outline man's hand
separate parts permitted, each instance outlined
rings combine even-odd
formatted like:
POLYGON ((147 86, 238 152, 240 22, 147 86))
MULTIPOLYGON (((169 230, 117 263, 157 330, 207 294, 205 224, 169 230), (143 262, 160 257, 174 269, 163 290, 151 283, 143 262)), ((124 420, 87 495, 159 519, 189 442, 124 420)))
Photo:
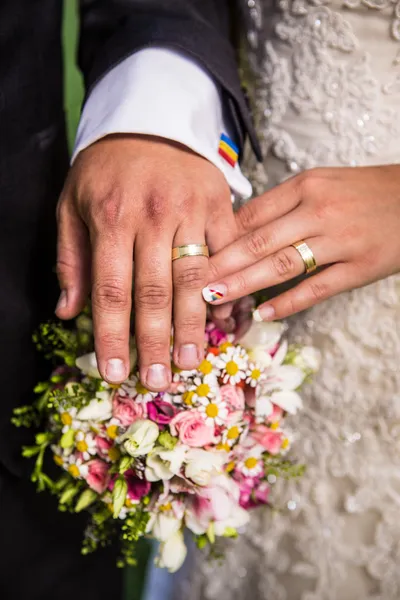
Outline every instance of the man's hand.
POLYGON ((62 292, 56 311, 61 319, 72 319, 82 310, 91 291, 96 353, 101 374, 110 383, 122 382, 129 375, 129 329, 133 278, 136 323, 135 332, 139 353, 141 380, 151 390, 166 390, 170 381, 170 349, 171 321, 174 326, 173 360, 178 367, 185 369, 195 368, 202 361, 206 307, 200 292, 207 282, 208 260, 204 257, 189 257, 171 262, 171 247, 191 243, 207 243, 213 253, 235 238, 235 224, 228 185, 219 170, 206 160, 177 144, 146 136, 115 135, 95 143, 79 155, 68 177, 58 205, 58 275, 62 292))

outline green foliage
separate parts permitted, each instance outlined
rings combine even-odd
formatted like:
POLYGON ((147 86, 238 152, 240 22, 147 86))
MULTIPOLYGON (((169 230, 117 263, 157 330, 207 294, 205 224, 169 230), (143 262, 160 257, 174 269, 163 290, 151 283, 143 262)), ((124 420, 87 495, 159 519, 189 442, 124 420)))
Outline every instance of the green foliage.
POLYGON ((265 472, 266 476, 272 475, 283 478, 287 480, 291 479, 298 478, 304 475, 306 469, 305 465, 301 465, 293 463, 289 460, 284 460, 280 457, 269 456, 264 460, 265 472))
POLYGON ((136 552, 139 539, 145 535, 147 524, 150 517, 149 513, 143 511, 143 510, 139 508, 134 512, 129 514, 122 526, 122 549, 121 556, 117 564, 119 567, 132 566, 136 566, 137 564, 136 552))
POLYGON ((160 445, 164 447, 168 450, 173 450, 178 442, 178 438, 173 437, 169 432, 165 430, 160 433, 156 442, 160 445))

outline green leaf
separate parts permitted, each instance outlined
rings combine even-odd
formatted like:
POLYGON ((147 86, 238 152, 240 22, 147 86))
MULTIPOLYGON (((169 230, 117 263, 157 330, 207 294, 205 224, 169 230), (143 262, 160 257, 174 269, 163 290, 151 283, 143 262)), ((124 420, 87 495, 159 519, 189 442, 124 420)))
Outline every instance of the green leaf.
POLYGON ((118 466, 118 472, 121 474, 125 473, 126 471, 130 469, 133 464, 134 460, 134 458, 129 456, 125 456, 121 458, 121 459, 118 466))
POLYGON ((238 534, 236 529, 232 527, 226 527, 226 528, 223 534, 224 537, 234 538, 238 537, 238 534))
POLYGON ((64 475, 66 476, 62 476, 59 480, 55 482, 54 486, 55 490, 59 492, 70 482, 71 478, 69 475, 64 475))
POLYGON ((49 383, 47 382, 39 382, 34 389, 34 393, 36 394, 40 394, 48 390, 49 386, 49 383))
POLYGON ((205 535, 199 535, 197 536, 196 537, 196 544, 199 549, 203 549, 207 546, 209 542, 207 536, 205 535))
POLYGON ((209 525, 209 526, 206 533, 208 539, 211 544, 214 544, 215 542, 215 529, 214 524, 212 521, 209 525))
POLYGON ((113 507, 114 511, 113 513, 114 519, 118 518, 121 510, 124 505, 126 498, 128 490, 127 482, 123 477, 119 477, 116 481, 114 486, 113 493, 113 507))
POLYGON ((71 448, 74 444, 74 438, 75 434, 74 430, 70 429, 64 433, 61 438, 60 443, 61 448, 66 449, 71 448))
POLYGON ((29 446, 31 447, 26 446, 24 448, 23 446, 22 455, 23 457, 28 458, 32 457, 36 455, 40 452, 40 447, 38 446, 29 446))
POLYGON ((159 444, 169 450, 170 450, 174 449, 178 441, 178 438, 173 437, 168 431, 164 431, 159 434, 157 441, 158 443, 159 444))
POLYGON ((98 498, 98 494, 93 490, 91 489, 87 489, 82 492, 82 493, 78 499, 78 500, 75 507, 75 512, 77 512, 78 513, 87 508, 98 498))

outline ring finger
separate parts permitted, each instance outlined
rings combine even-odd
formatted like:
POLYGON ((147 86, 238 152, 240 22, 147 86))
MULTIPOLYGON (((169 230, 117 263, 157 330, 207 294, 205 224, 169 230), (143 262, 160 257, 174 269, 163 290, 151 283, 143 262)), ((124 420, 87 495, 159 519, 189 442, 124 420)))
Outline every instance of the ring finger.
MULTIPOLYGON (((192 256, 173 261, 173 275, 174 297, 173 307, 174 337, 174 345, 173 358, 174 362, 179 368, 187 370, 197 367, 203 358, 204 348, 204 335, 206 316, 206 306, 203 300, 201 292, 207 281, 208 267, 208 258, 204 256, 192 256)), ((198 223, 191 226, 183 226, 177 231, 173 246, 181 246, 187 244, 204 244, 204 228, 200 230, 198 223)))
MULTIPOLYGON (((299 276, 305 273, 305 265, 300 254, 294 247, 290 246, 285 248, 255 264, 225 278, 221 281, 209 284, 203 291, 203 297, 211 304, 216 305, 231 301, 259 290, 275 286, 299 276)), ((340 250, 332 241, 327 238, 320 236, 308 239, 306 243, 313 253, 317 266, 319 267, 343 260, 340 250)))

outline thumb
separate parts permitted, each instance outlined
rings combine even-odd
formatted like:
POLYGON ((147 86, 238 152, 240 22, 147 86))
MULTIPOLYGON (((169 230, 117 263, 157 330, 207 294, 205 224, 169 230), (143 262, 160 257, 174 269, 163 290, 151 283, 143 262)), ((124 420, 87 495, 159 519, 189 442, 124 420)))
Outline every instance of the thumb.
POLYGON ((58 234, 57 255, 57 274, 61 291, 56 311, 57 316, 62 319, 71 319, 78 315, 85 306, 90 287, 90 260, 89 239, 86 227, 75 210, 72 201, 68 196, 64 195, 60 200, 57 209, 58 234))

